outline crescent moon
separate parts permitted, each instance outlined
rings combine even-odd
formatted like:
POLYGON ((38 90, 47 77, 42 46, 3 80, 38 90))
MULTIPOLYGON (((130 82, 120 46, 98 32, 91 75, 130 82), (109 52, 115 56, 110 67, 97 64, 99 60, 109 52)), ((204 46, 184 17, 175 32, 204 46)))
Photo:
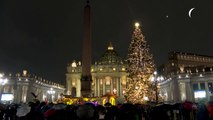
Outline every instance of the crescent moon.
POLYGON ((191 19, 191 15, 192 11, 196 8, 192 8, 190 9, 188 14, 191 19))

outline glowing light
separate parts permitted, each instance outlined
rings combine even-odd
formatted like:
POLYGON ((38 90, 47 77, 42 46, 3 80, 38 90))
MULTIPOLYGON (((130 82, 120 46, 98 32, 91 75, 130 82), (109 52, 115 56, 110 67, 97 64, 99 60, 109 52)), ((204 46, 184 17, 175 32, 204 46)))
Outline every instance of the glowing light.
POLYGON ((0 79, 0 83, 1 85, 5 85, 8 81, 7 79, 0 79))
POLYGON ((81 66, 81 62, 79 60, 78 65, 81 66))
POLYGON ((157 81, 160 81, 160 77, 157 77, 157 81))
POLYGON ((151 79, 152 83, 154 81, 154 77, 152 75, 151 79))
POLYGON ((117 91, 114 87, 113 92, 115 95, 117 91))
POLYGON ((114 50, 113 45, 112 47, 111 41, 108 47, 108 50, 114 50))
POLYGON ((161 81, 165 79, 164 78, 162 75, 160 78, 161 81))
POLYGON ((2 76, 4 75, 0 73, 0 78, 4 77, 2 76))
POLYGON ((194 92, 195 98, 205 98, 206 96, 206 92, 204 91, 196 91, 194 92))
POLYGON ((72 82, 72 85, 75 86, 75 82, 72 82))
POLYGON ((110 80, 108 78, 106 81, 106 85, 110 85, 110 80))
POLYGON ((1 99, 1 101, 12 101, 14 98, 13 94, 2 94, 1 99))
POLYGON ((43 99, 45 102, 46 98, 46 95, 43 95, 43 99))
POLYGON ((136 29, 137 28, 141 25, 137 22, 135 24, 136 29))
POLYGON ((73 62, 72 62, 71 66, 73 67, 77 67, 77 65, 75 61, 73 62))
POLYGON ((49 94, 55 94, 55 92, 52 88, 46 92, 49 94))
POLYGON ((145 96, 143 99, 146 101, 150 100, 148 98, 148 97, 145 96))
POLYGON ((113 71, 117 70, 115 69, 117 68, 113 68, 113 71))
POLYGON ((23 70, 23 76, 26 76, 27 74, 27 70, 23 70))

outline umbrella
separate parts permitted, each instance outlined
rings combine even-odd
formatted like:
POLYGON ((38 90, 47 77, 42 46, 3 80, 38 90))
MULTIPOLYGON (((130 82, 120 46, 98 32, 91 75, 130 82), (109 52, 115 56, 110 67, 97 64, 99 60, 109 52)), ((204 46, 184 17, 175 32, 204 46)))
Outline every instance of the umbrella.
POLYGON ((97 107, 96 105, 96 109, 98 112, 105 113, 106 112, 106 108, 104 106, 100 105, 98 105, 97 107))
POLYGON ((213 115, 213 103, 211 102, 210 101, 207 105, 207 109, 210 115, 213 115))
POLYGON ((90 106, 94 108, 95 107, 94 103, 90 102, 87 102, 83 104, 86 105, 90 106))
POLYGON ((52 108, 56 110, 66 109, 64 108, 66 108, 66 104, 60 103, 53 105, 53 107, 52 108))
POLYGON ((6 109, 6 105, 1 103, 0 104, 0 110, 5 110, 6 109))
POLYGON ((30 112, 31 108, 32 107, 30 107, 26 104, 22 104, 17 110, 16 116, 20 117, 25 116, 30 112))
POLYGON ((83 105, 79 107, 76 111, 78 117, 82 119, 92 118, 94 114, 94 109, 89 105, 83 105))
POLYGON ((111 107, 112 105, 112 104, 108 102, 103 105, 106 107, 111 107))
POLYGON ((44 113, 44 117, 47 118, 53 115, 54 113, 55 115, 56 110, 54 109, 49 109, 45 112, 44 113))
POLYGON ((160 107, 166 109, 166 110, 170 110, 173 109, 173 105, 169 104, 163 104, 161 105, 160 106, 160 107))
POLYGON ((135 106, 133 104, 129 103, 126 103, 122 105, 120 109, 126 111, 128 111, 135 110, 135 106))
POLYGON ((193 107, 193 103, 189 101, 185 101, 183 104, 183 107, 187 110, 192 110, 193 109, 192 105, 193 107))

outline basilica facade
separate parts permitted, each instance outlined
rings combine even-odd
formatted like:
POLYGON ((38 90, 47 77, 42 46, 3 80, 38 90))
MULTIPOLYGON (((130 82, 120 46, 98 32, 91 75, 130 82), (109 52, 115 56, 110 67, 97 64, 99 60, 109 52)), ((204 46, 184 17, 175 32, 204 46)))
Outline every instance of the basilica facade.
MULTIPOLYGON (((115 50, 112 44, 110 43, 107 48, 103 55, 93 64, 92 63, 91 70, 92 79, 91 86, 91 97, 101 97, 107 94, 111 94, 116 96, 123 97, 124 89, 126 86, 127 78, 127 74, 126 70, 127 66, 125 60, 120 57, 115 50)), ((66 78, 66 82, 67 94, 72 96, 73 97, 81 97, 81 84, 82 66, 81 61, 75 61, 75 59, 72 63, 68 64, 67 69, 66 78)))

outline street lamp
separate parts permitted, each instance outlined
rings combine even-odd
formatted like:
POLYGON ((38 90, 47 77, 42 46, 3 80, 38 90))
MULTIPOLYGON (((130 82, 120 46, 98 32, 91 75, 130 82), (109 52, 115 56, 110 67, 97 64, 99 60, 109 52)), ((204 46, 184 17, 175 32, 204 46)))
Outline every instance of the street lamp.
POLYGON ((151 79, 154 84, 155 89, 154 87, 155 90, 155 93, 156 97, 155 95, 156 103, 158 103, 158 85, 159 77, 157 77, 157 71, 154 72, 154 77, 151 79))
POLYGON ((51 99, 51 103, 53 100, 53 96, 51 96, 55 94, 55 90, 54 92, 53 88, 49 88, 51 89, 46 92, 50 95, 51 99))
POLYGON ((159 99, 159 94, 160 96, 158 88, 158 83, 159 81, 163 81, 164 79, 164 77, 163 76, 159 76, 155 70, 154 75, 151 79, 151 80, 154 84, 155 95, 156 103, 158 103, 159 99))

